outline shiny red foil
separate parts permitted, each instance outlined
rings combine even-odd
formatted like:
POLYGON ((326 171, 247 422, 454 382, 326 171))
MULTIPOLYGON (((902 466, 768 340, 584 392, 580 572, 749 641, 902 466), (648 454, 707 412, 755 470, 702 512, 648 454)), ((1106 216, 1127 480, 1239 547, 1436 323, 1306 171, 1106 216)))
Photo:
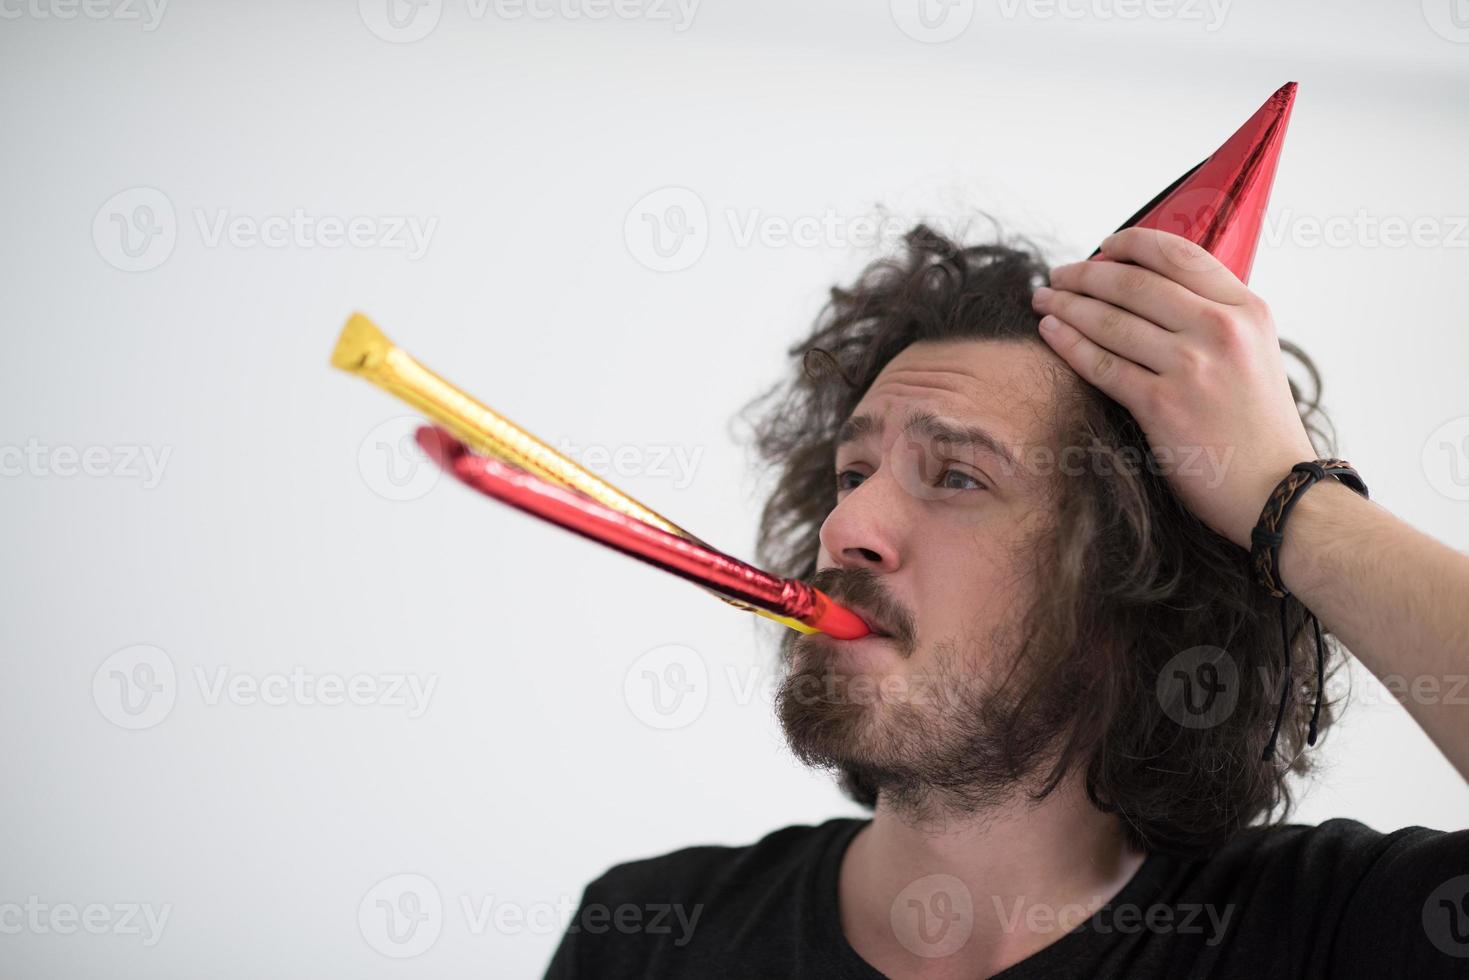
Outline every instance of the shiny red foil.
MULTIPOLYGON (((1242 282, 1248 282, 1298 84, 1291 81, 1278 89, 1262 107, 1212 155, 1174 182, 1118 228, 1139 227, 1169 231, 1202 246, 1231 270, 1242 282)), ((1105 260, 1097 251, 1089 258, 1105 260)))
POLYGON ((733 557, 652 526, 607 507, 582 494, 551 483, 514 466, 470 452, 465 445, 440 427, 423 425, 416 433, 417 441, 434 461, 466 484, 484 494, 678 576, 769 611, 793 618, 841 639, 855 639, 871 632, 861 619, 817 589, 802 582, 772 575, 733 557))

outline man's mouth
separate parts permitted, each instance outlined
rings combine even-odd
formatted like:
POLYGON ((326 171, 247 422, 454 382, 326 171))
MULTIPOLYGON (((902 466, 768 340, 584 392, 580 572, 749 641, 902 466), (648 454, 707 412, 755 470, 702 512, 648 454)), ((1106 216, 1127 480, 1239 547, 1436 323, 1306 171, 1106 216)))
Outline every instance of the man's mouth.
POLYGON ((893 635, 891 631, 868 610, 858 605, 848 605, 848 607, 860 617, 868 627, 873 637, 891 639, 893 635))

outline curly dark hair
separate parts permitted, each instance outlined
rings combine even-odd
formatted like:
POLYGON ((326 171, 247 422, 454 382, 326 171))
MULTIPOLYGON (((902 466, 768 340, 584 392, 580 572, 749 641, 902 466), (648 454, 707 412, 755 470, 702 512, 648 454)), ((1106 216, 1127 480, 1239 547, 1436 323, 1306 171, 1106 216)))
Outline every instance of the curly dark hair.
MULTIPOLYGON (((1120 464, 1152 458, 1145 436, 1128 411, 1068 370, 1056 416, 1064 445, 1120 463, 1081 467, 1078 475, 1055 480, 1053 520, 1035 544, 1035 568, 1047 584, 1027 616, 1012 682, 1004 758, 1018 777, 1041 759, 1054 760, 1032 798, 1047 797, 1072 771, 1083 770, 1086 794, 1101 810, 1118 815, 1133 848, 1195 853, 1215 848, 1252 822, 1286 818, 1293 804, 1287 777, 1313 768, 1304 747, 1315 681, 1315 653, 1302 605, 1290 598, 1284 611, 1295 690, 1277 742, 1277 761, 1261 761, 1286 677, 1280 603, 1255 583, 1245 551, 1211 530, 1185 508, 1155 467, 1120 464), (1209 726, 1192 727, 1173 721, 1159 692, 1160 673, 1182 652, 1202 647, 1224 651, 1242 682, 1232 712, 1209 726), (1063 689, 1064 718, 1040 740, 1030 706, 1057 703, 1036 693, 1046 686, 1063 689)), ((871 263, 850 288, 835 287, 810 336, 788 350, 794 374, 757 398, 742 411, 758 459, 779 476, 762 512, 757 551, 762 563, 781 574, 809 580, 815 573, 821 524, 836 505, 834 474, 837 432, 884 366, 910 343, 959 339, 1023 341, 1041 344, 1030 296, 1050 275, 1038 246, 997 232, 990 243, 963 247, 922 223, 905 234, 900 254, 871 263)), ((1289 387, 1318 454, 1327 456, 1335 437, 1320 407, 1320 373, 1300 348, 1281 342, 1310 376, 1310 398, 1293 379, 1289 387)), ((876 804, 877 789, 852 770, 840 770, 842 789, 868 808, 876 804)), ((1327 731, 1335 714, 1329 701, 1322 706, 1320 730, 1327 731)), ((1338 667, 1341 650, 1328 639, 1328 663, 1338 667)))

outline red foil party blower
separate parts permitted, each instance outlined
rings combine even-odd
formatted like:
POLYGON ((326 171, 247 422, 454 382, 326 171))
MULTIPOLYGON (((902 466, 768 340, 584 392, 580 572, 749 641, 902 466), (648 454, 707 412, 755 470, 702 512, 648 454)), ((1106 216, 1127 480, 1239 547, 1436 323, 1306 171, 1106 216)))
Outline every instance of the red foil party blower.
POLYGON ((770 574, 733 557, 645 523, 603 505, 589 497, 551 483, 514 466, 471 452, 462 442, 437 425, 419 427, 415 438, 431 459, 462 482, 488 496, 675 575, 766 610, 796 620, 839 639, 856 639, 871 633, 864 620, 807 583, 770 574))

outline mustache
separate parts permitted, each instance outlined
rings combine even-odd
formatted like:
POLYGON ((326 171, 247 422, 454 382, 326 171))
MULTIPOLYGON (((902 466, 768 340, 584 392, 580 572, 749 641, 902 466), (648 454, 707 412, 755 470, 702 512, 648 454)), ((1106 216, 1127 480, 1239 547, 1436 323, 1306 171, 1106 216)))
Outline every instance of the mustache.
POLYGON ((840 604, 864 608, 876 621, 876 625, 889 634, 905 653, 912 651, 916 634, 914 616, 888 592, 880 577, 868 569, 833 566, 816 572, 808 581, 840 604))

